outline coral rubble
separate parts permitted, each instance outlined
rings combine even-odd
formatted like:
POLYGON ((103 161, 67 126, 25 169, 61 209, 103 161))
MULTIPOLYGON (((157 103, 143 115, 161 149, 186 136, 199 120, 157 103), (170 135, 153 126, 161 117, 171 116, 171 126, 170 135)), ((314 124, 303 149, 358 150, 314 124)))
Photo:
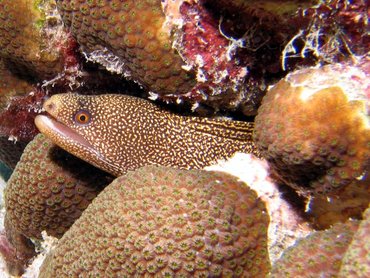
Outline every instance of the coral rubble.
POLYGON ((41 268, 40 277, 70 277, 82 274, 96 277, 113 276, 157 275, 162 276, 236 276, 265 277, 269 269, 269 261, 267 251, 267 231, 268 219, 263 202, 258 199, 254 191, 250 190, 246 184, 239 182, 232 176, 222 173, 193 170, 179 170, 163 167, 147 166, 118 178, 100 194, 62 238, 55 249, 49 255, 41 268))

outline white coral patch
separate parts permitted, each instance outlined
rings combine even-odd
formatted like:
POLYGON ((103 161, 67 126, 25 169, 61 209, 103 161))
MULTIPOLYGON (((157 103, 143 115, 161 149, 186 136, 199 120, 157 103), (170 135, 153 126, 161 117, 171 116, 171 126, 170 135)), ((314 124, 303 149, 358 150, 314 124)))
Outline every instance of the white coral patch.
POLYGON ((294 244, 297 239, 306 235, 311 231, 307 223, 303 221, 287 201, 282 198, 277 185, 270 180, 268 176, 268 168, 266 160, 261 160, 250 154, 236 153, 233 157, 226 161, 219 161, 217 165, 206 167, 205 170, 212 171, 220 171, 228 173, 237 177, 257 192, 257 195, 265 202, 270 218, 270 222, 268 232, 268 244, 270 259, 273 264, 280 256, 284 249, 294 244))
POLYGON ((303 90, 300 96, 301 101, 306 101, 310 99, 310 97, 321 90, 332 87, 336 87, 341 88, 348 98, 349 101, 358 100, 364 100, 369 101, 366 94, 368 93, 370 86, 370 81, 366 73, 356 66, 351 66, 340 64, 334 64, 321 67, 313 67, 299 70, 289 74, 285 79, 289 83, 291 87, 301 87, 303 90))
POLYGON ((92 62, 101 64, 103 66, 109 71, 113 73, 122 74, 126 77, 127 77, 131 76, 130 72, 129 72, 121 58, 115 55, 110 51, 106 48, 101 49, 95 50, 91 52, 87 52, 83 51, 82 53, 83 53, 87 61, 91 61, 92 62))
POLYGON ((43 231, 42 234, 43 241, 42 241, 40 246, 40 250, 36 250, 39 254, 34 258, 32 262, 28 267, 25 272, 21 277, 22 278, 37 278, 39 275, 39 271, 41 266, 47 255, 48 254, 56 247, 58 240, 57 238, 50 236, 47 235, 46 231, 43 231))

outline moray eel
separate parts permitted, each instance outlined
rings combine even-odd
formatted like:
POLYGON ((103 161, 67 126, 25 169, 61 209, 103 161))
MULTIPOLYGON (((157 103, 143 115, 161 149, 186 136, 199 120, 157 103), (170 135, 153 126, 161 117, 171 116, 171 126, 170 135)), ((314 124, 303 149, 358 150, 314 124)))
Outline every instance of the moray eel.
POLYGON ((131 96, 110 94, 89 96, 68 93, 54 95, 45 101, 43 107, 49 115, 38 115, 35 119, 35 123, 39 130, 60 147, 95 166, 112 174, 118 176, 146 165, 158 165, 174 167, 180 169, 199 169, 212 164, 221 159, 225 159, 231 156, 236 152, 258 153, 252 141, 253 123, 247 122, 184 116, 178 115, 161 108, 149 101, 131 96))

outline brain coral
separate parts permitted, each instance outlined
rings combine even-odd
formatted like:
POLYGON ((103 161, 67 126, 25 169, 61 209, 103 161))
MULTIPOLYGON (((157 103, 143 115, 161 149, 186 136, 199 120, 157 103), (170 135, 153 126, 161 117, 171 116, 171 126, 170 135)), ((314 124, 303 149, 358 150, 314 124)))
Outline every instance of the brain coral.
POLYGON ((269 260, 267 252, 267 226, 269 221, 264 204, 257 197, 256 193, 230 175, 217 172, 209 172, 197 170, 177 170, 163 167, 147 166, 118 178, 97 197, 59 242, 57 246, 47 258, 41 268, 40 277, 76 277, 80 275, 95 277, 122 277, 142 275, 148 276, 157 275, 161 277, 221 277, 264 277, 269 269, 269 260))
POLYGON ((98 170, 58 148, 42 135, 37 135, 33 141, 28 144, 21 158, 8 182, 5 192, 5 197, 6 217, 10 225, 20 233, 29 238, 41 238, 41 233, 44 229, 49 234, 59 238, 66 231, 81 214, 91 201, 111 179, 107 174, 98 170))
POLYGON ((56 17, 51 14, 55 8, 55 0, 49 0, 42 1, 34 0, 21 0, 17 1, 9 0, 2 0, 0 3, 0 57, 5 59, 7 63, 12 65, 12 69, 23 75, 41 78, 51 77, 62 70, 64 61, 62 56, 61 47, 63 44, 62 34, 59 26, 56 21, 56 17), (51 38, 57 38, 56 40, 51 38))
POLYGON ((318 68, 306 68, 290 74, 284 79, 277 83, 266 95, 256 117, 254 139, 263 156, 268 160, 272 170, 281 180, 295 188, 302 193, 324 193, 333 192, 333 196, 337 195, 339 189, 358 179, 363 179, 368 171, 370 154, 370 138, 368 100, 370 95, 369 68, 370 60, 366 59, 353 66, 345 64, 337 64, 329 65, 318 68))
POLYGON ((349 222, 345 224, 340 223, 335 225, 329 230, 313 232, 307 237, 297 241, 295 245, 287 249, 282 256, 273 266, 269 278, 278 278, 282 277, 291 278, 335 277, 337 276, 341 266, 341 261, 358 227, 358 222, 349 222))
POLYGON ((339 277, 370 277, 370 207, 364 212, 364 220, 362 220, 356 233, 354 234, 353 239, 346 252, 343 259, 342 264, 339 275, 339 277))

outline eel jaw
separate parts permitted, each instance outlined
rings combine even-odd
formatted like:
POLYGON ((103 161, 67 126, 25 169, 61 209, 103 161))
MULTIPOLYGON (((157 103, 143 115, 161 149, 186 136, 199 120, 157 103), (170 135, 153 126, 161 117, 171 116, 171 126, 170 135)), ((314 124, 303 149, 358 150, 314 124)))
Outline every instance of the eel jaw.
POLYGON ((52 118, 45 115, 37 115, 35 118, 35 124, 39 131, 44 134, 52 140, 55 144, 59 145, 63 145, 63 142, 73 142, 75 144, 87 149, 93 150, 93 147, 87 140, 67 126, 57 121, 52 118))
POLYGON ((108 172, 114 175, 118 174, 112 171, 112 169, 104 167, 104 163, 100 163, 106 159, 83 137, 67 126, 50 117, 46 115, 37 115, 35 118, 35 124, 39 131, 49 138, 52 142, 68 152, 93 165, 96 167, 108 172))

